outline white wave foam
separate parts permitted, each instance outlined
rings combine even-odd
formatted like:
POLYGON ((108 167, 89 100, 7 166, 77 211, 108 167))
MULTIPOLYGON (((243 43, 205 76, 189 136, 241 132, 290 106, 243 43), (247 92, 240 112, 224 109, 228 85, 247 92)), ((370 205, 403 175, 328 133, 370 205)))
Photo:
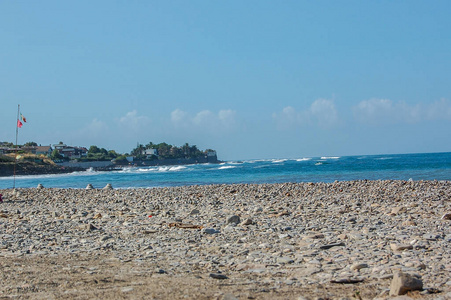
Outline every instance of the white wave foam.
POLYGON ((241 161, 231 161, 227 163, 229 164, 236 165, 243 164, 243 162, 241 161))
POLYGON ((221 166, 223 167, 219 167, 218 170, 231 169, 233 169, 237 167, 235 166, 221 166))
POLYGON ((180 171, 185 169, 188 167, 182 166, 160 166, 162 167, 158 167, 156 171, 161 172, 171 172, 180 171))
POLYGON ((322 165, 324 163, 320 162, 316 162, 318 163, 315 163, 315 165, 322 165))
POLYGON ((273 163, 281 163, 287 161, 287 159, 274 159, 270 161, 273 163))
POLYGON ((159 166, 157 167, 142 167, 138 168, 134 167, 132 168, 128 167, 123 169, 119 171, 116 172, 120 173, 143 173, 164 172, 169 172, 180 171, 185 169, 188 167, 182 166, 159 166))
POLYGON ((243 162, 247 163, 251 163, 254 164, 252 163, 267 162, 271 162, 274 160, 272 159, 257 159, 255 160, 247 160, 243 162))
POLYGON ((170 166, 169 171, 180 171, 188 168, 184 166, 173 166, 175 167, 171 167, 170 166))
POLYGON ((341 157, 321 157, 321 159, 325 160, 330 159, 338 159, 341 157))
POLYGON ((299 162, 304 161, 309 161, 313 158, 302 158, 301 159, 297 159, 295 160, 299 162))

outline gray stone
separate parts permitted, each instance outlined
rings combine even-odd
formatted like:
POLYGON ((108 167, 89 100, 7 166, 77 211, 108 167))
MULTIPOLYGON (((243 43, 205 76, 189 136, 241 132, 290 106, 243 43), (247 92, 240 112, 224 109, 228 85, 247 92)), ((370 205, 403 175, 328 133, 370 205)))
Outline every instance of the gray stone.
POLYGON ((240 222, 240 217, 236 215, 232 215, 234 216, 231 216, 227 218, 227 222, 225 223, 229 224, 233 223, 235 224, 239 224, 240 222))
POLYGON ((342 242, 340 243, 334 243, 326 245, 323 245, 318 248, 325 250, 335 247, 340 246, 344 246, 346 245, 342 242))
POLYGON ((205 228, 201 230, 203 231, 202 232, 206 234, 215 234, 220 232, 213 228, 205 228))
POLYGON ((200 213, 201 212, 197 209, 193 209, 190 213, 190 215, 196 215, 200 213))
POLYGON ((224 279, 228 279, 228 277, 226 275, 217 273, 211 273, 210 276, 211 278, 223 280, 224 279))
POLYGON ((253 224, 253 220, 249 218, 248 218, 241 223, 243 225, 249 225, 253 224))
POLYGON ((396 252, 400 251, 409 250, 413 249, 413 246, 409 244, 390 244, 391 249, 396 252))
POLYGON ((284 264, 289 264, 294 263, 294 260, 288 257, 279 257, 276 259, 277 263, 284 264))
POLYGON ((413 276, 409 274, 400 272, 396 272, 393 277, 390 288, 390 295, 392 296, 405 295, 407 292, 417 290, 422 290, 423 288, 423 283, 421 279, 416 278, 413 276))
POLYGON ((350 269, 353 270, 359 270, 364 268, 368 268, 369 267, 368 264, 364 263, 356 263, 352 265, 351 265, 350 269))
POLYGON ((123 287, 122 289, 121 287, 121 292, 126 293, 133 291, 135 289, 132 287, 123 287))

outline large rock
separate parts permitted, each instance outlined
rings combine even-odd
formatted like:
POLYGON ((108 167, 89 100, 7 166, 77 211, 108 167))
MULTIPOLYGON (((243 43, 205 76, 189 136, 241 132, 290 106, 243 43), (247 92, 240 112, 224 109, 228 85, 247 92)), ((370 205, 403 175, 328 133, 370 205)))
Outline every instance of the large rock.
POLYGON ((392 296, 403 295, 410 291, 418 290, 422 290, 423 288, 423 284, 422 280, 415 277, 409 274, 400 272, 398 272, 394 274, 391 284, 390 289, 390 295, 392 296))

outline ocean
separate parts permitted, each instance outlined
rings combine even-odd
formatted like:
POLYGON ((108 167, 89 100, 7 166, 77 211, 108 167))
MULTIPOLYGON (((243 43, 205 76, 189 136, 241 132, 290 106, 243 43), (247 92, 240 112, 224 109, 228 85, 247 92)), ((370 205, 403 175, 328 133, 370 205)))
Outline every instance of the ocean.
MULTIPOLYGON (((233 161, 229 161, 219 164, 207 164, 151 167, 129 167, 114 171, 98 172, 91 170, 66 174, 26 176, 16 176, 15 183, 16 188, 24 188, 35 187, 39 184, 49 188, 84 188, 90 183, 96 188, 102 188, 109 183, 115 188, 145 188, 179 186, 219 184, 248 183, 319 182, 326 182, 360 180, 451 180, 451 152, 442 153, 403 154, 389 155, 369 155, 333 157, 301 157, 297 159, 276 159, 233 161)), ((13 188, 13 177, 0 177, 0 189, 13 188)))

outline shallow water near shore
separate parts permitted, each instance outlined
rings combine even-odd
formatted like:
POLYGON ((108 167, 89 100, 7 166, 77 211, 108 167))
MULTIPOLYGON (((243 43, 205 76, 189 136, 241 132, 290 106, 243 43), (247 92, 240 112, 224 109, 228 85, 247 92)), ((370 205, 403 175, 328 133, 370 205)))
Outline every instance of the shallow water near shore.
MULTIPOLYGON (((281 159, 230 161, 219 164, 207 164, 176 166, 139 167, 129 167, 119 170, 104 172, 98 172, 91 170, 66 174, 29 176, 15 176, 15 186, 19 188, 35 187, 40 183, 46 187, 63 188, 84 188, 90 183, 96 188, 103 188, 107 183, 111 183, 114 188, 143 188, 196 185, 241 183, 270 183, 293 182, 326 182, 360 180, 366 179, 371 180, 451 180, 451 152, 446 153, 433 153, 411 154, 355 156, 331 157, 302 157, 295 159, 281 159)), ((13 177, 2 177, 0 181, 0 188, 13 188, 13 177)))

